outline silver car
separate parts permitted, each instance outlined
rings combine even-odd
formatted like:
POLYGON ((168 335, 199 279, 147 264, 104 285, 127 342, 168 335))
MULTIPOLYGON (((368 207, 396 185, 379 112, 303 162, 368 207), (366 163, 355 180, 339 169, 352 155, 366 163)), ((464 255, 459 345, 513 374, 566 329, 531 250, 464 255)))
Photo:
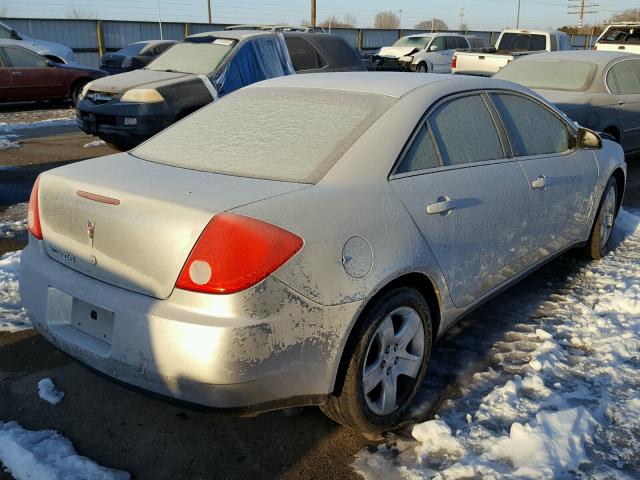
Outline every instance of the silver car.
POLYGON ((127 383, 181 400, 216 407, 254 412, 285 407, 318 404, 332 419, 359 431, 378 432, 398 425, 424 379, 433 342, 463 315, 553 257, 577 246, 595 260, 603 256, 625 188, 626 167, 621 147, 586 129, 576 129, 562 114, 522 86, 486 78, 395 73, 335 73, 282 77, 247 87, 191 115, 130 152, 77 163, 43 173, 34 186, 29 209, 30 240, 21 258, 21 298, 36 328, 56 346, 99 371, 127 383))
POLYGON ((535 54, 528 56, 510 64, 496 74, 494 78, 512 81, 533 89, 547 100, 554 104, 573 120, 586 127, 607 134, 621 144, 626 154, 640 153, 640 59, 638 55, 619 52, 591 51, 570 51, 535 54))

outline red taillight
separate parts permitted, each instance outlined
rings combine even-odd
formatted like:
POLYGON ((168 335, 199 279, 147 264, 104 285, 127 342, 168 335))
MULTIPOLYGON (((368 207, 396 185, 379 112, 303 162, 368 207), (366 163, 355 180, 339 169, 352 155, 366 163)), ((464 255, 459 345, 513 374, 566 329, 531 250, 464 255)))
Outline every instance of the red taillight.
POLYGON ((249 288, 264 279, 288 260, 303 247, 303 240, 299 236, 272 224, 249 217, 230 213, 222 213, 213 217, 201 235, 189 256, 176 283, 176 287, 181 289, 208 293, 225 294, 234 293, 249 288))
POLYGON ((451 67, 452 69, 457 68, 457 55, 453 54, 455 55, 452 57, 451 67))
POLYGON ((28 207, 28 227, 29 231, 36 239, 43 239, 41 227, 39 208, 39 185, 40 177, 38 176, 33 186, 28 207))

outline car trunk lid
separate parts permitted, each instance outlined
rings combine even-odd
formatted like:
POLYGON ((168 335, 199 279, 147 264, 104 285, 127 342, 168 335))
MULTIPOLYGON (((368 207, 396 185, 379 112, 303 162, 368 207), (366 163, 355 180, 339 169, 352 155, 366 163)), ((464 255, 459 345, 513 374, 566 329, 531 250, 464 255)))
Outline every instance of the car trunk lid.
POLYGON ((306 184, 272 181, 207 173, 153 163, 123 153, 66 166, 46 172, 41 177, 39 195, 42 228, 46 252, 53 259, 82 273, 110 284, 162 299, 170 295, 183 265, 202 231, 216 213, 303 188, 306 184))

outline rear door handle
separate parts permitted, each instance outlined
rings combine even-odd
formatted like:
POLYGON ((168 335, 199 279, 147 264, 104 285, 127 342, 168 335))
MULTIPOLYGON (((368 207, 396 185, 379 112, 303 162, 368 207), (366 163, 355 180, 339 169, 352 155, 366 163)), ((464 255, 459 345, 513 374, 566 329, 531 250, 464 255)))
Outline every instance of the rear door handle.
POLYGON ((543 189, 547 187, 549 183, 546 177, 542 175, 541 175, 533 181, 531 185, 533 189, 543 189))
POLYGON ((431 204, 427 206, 427 214, 441 214, 446 213, 456 208, 455 200, 448 200, 442 197, 440 197, 436 203, 431 204))

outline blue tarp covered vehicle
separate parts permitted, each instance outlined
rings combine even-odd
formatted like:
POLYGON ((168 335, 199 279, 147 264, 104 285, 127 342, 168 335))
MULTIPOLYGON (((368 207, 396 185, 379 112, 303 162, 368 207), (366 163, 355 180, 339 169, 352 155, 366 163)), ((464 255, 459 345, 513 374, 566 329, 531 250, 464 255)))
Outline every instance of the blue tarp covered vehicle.
POLYGON ((96 135, 108 142, 124 149, 133 147, 189 114, 220 97, 252 83, 271 78, 295 73, 283 35, 277 32, 265 31, 236 31, 196 33, 173 46, 143 69, 112 76, 88 84, 78 105, 78 126, 85 132, 96 135))

